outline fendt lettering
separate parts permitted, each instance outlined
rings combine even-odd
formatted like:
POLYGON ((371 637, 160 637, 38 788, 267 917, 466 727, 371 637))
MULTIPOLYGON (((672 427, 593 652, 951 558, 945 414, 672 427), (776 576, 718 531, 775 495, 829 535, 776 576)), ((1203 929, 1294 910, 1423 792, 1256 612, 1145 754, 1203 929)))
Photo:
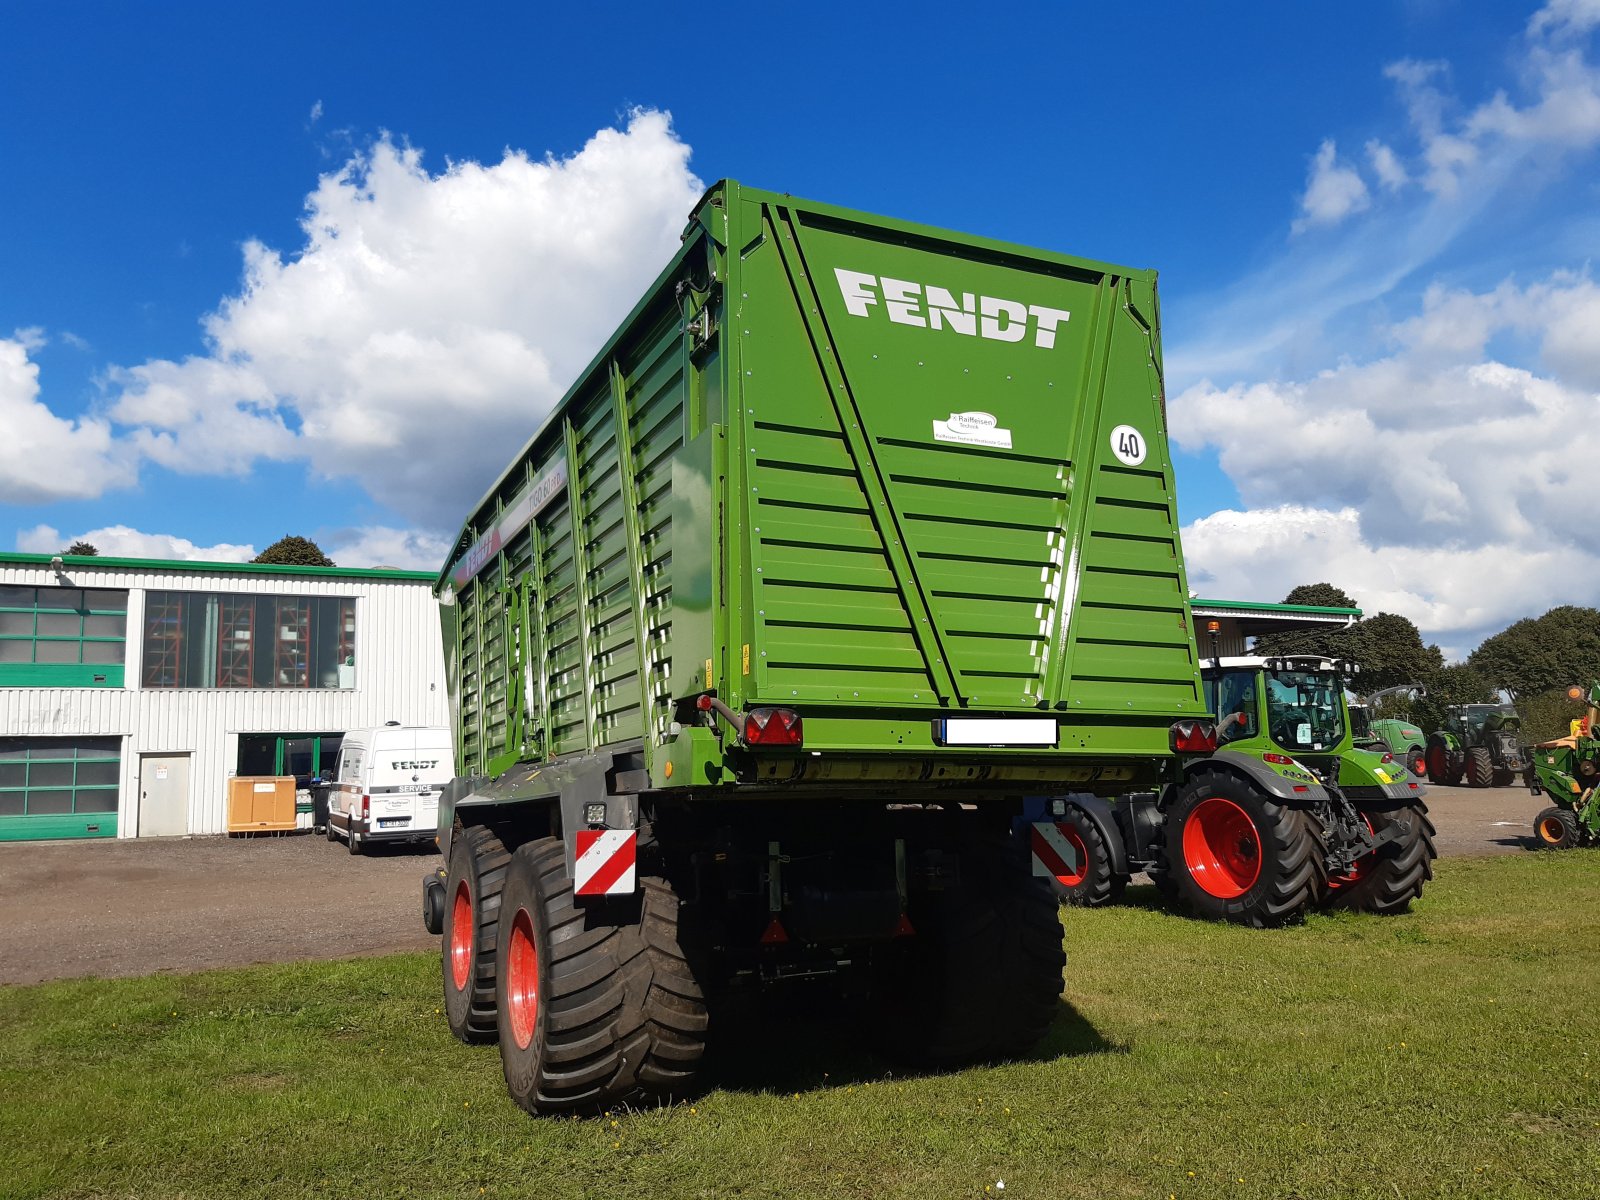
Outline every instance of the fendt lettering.
POLYGON ((951 291, 941 287, 835 268, 835 273, 847 311, 854 317, 868 317, 870 307, 881 302, 891 322, 934 329, 948 328, 955 333, 1006 342, 1021 342, 1032 329, 1036 348, 1054 348, 1058 326, 1071 319, 1068 310, 966 292, 962 293, 959 304, 951 291))
POLYGON ((401 761, 391 761, 391 769, 400 771, 411 770, 424 770, 431 769, 437 766, 439 760, 401 761))

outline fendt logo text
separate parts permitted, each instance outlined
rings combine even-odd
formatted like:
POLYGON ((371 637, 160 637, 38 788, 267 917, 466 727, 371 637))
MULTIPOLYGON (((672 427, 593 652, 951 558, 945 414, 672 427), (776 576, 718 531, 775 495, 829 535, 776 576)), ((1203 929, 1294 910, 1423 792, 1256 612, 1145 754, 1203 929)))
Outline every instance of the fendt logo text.
POLYGON ((436 766, 439 760, 405 761, 391 761, 391 769, 398 770, 419 770, 430 769, 436 766))
POLYGON ((962 293, 959 299, 945 288, 836 268, 835 273, 847 311, 854 317, 868 317, 870 307, 881 303, 891 322, 934 329, 946 328, 959 334, 1006 342, 1021 342, 1031 330, 1036 348, 1054 348, 1058 326, 1070 320, 1070 311, 973 293, 962 293))

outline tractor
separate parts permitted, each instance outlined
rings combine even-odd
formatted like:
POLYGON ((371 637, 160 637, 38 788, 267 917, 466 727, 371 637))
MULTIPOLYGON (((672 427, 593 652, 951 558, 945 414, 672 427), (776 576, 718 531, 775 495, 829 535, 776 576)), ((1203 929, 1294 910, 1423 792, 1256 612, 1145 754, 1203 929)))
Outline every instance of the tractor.
POLYGON ((1407 720, 1396 718, 1372 718, 1380 701, 1388 697, 1405 694, 1420 697, 1427 695, 1424 686, 1414 682, 1380 690, 1348 705, 1354 743, 1357 748, 1391 754, 1406 765, 1410 772, 1419 779, 1427 777, 1426 740, 1422 730, 1407 720))
MULTIPOLYGON (((1536 744, 1530 750, 1529 788, 1534 795, 1546 794, 1553 803, 1538 814, 1533 824, 1537 846, 1549 850, 1600 844, 1600 682, 1592 684, 1587 693, 1588 710, 1569 736, 1536 744)), ((1572 699, 1584 698, 1583 689, 1574 687, 1567 693, 1572 699)))
POLYGON ((1077 794, 1034 801, 1027 819, 1053 821, 1072 854, 1068 872, 1054 878, 1056 895, 1069 904, 1096 906, 1118 900, 1133 873, 1147 871, 1168 903, 1199 916, 1258 926, 1282 924, 1314 906, 1382 913, 1405 912, 1430 878, 1435 849, 1422 786, 1392 754, 1356 748, 1352 738, 1339 663, 1317 656, 1213 658, 1201 666, 1208 705, 1217 716, 1217 750, 1199 769, 1207 778, 1164 793, 1131 794, 1111 801, 1077 794))
POLYGON ((1435 783, 1451 786, 1464 782, 1471 787, 1508 786, 1528 769, 1528 758, 1519 740, 1520 719, 1513 705, 1501 703, 1477 703, 1453 706, 1447 709, 1444 727, 1429 735, 1425 752, 1428 777, 1435 783))

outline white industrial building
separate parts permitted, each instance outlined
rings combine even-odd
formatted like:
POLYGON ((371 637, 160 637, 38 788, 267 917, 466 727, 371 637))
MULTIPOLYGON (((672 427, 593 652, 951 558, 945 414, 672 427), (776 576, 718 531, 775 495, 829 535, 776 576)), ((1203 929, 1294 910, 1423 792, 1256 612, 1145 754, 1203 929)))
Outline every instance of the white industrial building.
POLYGON ((221 833, 226 831, 229 777, 305 773, 327 766, 343 731, 392 721, 444 726, 448 707, 433 576, 413 572, 0 553, 0 840, 221 833))

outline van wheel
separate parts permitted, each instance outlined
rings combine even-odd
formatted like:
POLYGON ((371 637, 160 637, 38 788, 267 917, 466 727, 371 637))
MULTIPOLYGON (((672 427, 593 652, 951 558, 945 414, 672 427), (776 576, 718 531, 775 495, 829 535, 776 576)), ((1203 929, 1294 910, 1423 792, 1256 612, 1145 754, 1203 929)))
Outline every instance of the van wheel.
POLYGON ((500 969, 496 992, 502 1065, 509 1092, 518 1105, 532 1114, 594 1109, 625 1102, 651 1102, 685 1094, 691 1088, 704 1051, 708 1021, 704 996, 679 939, 679 898, 666 878, 644 873, 647 844, 641 836, 640 890, 627 898, 579 898, 574 895, 560 838, 544 838, 522 846, 512 855, 501 904, 497 953, 500 969))
POLYGON ((487 827, 457 829, 452 839, 443 901, 442 968, 445 1012, 451 1033, 465 1043, 493 1042, 497 1035, 496 990, 498 920, 506 872, 511 856, 500 839, 487 827))
POLYGON ((352 824, 348 832, 347 847, 349 854, 354 856, 362 854, 364 849, 363 845, 352 824))
POLYGON ((333 825, 330 814, 328 822, 324 827, 323 831, 326 838, 329 842, 336 842, 338 839, 337 831, 333 825))

